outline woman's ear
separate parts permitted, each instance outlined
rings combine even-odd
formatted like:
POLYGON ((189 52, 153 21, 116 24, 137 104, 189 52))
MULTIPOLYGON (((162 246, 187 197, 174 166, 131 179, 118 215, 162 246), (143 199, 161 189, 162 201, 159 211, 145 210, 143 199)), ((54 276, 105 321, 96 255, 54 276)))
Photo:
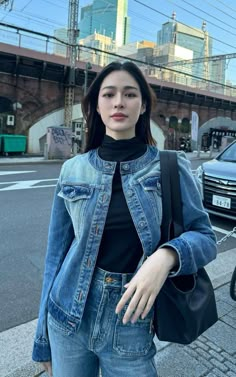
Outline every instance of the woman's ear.
POLYGON ((98 105, 96 109, 98 113, 100 116, 100 111, 98 105))
POLYGON ((143 115, 141 114, 145 113, 146 109, 146 105, 144 102, 141 107, 140 115, 143 115))

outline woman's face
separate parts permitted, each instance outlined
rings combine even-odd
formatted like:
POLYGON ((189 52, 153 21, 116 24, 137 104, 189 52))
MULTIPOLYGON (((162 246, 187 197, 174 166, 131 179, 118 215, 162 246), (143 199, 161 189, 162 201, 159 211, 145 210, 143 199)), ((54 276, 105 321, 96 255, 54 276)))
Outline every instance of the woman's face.
POLYGON ((98 101, 97 110, 101 117, 106 129, 106 134, 115 139, 128 139, 135 136, 135 127, 139 117, 145 110, 145 106, 142 102, 141 92, 138 84, 134 78, 126 71, 112 71, 103 81, 101 85, 98 97, 98 101))

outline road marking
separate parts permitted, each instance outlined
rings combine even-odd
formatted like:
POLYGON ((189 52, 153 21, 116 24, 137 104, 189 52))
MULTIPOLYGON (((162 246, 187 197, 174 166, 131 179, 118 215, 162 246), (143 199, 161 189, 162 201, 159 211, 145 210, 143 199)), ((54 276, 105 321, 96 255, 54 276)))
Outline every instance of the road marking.
MULTIPOLYGON (((227 230, 214 226, 212 226, 212 229, 216 232, 217 232, 227 235, 230 231, 229 229, 227 232, 227 230)), ((236 234, 233 234, 230 236, 236 238, 236 234)))
POLYGON ((0 171, 0 176, 15 174, 19 174, 32 173, 37 172, 35 171, 2 171, 1 173, 0 171))
POLYGON ((0 182, 0 185, 9 185, 9 186, 2 188, 0 188, 0 191, 10 191, 14 190, 31 189, 36 188, 55 187, 56 185, 56 181, 57 183, 58 178, 54 178, 56 179, 49 179, 31 180, 24 181, 6 182, 0 182), (55 181, 55 184, 41 185, 34 186, 37 184, 43 182, 49 182, 51 181, 55 181))

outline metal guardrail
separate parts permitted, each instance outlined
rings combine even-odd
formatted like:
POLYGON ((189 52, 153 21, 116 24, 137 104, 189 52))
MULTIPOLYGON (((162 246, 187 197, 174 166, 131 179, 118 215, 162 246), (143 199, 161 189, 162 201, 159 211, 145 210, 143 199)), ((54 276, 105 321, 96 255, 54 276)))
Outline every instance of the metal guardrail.
MULTIPOLYGON (((152 77, 164 82, 179 84, 187 87, 210 92, 212 93, 235 98, 236 96, 236 86, 225 85, 198 77, 193 76, 185 71, 184 67, 177 68, 177 69, 154 66, 153 64, 148 65, 146 62, 140 62, 141 68, 148 77, 152 77)), ((34 51, 45 53, 57 57, 66 57, 66 53, 67 49, 66 42, 64 44, 55 40, 55 37, 45 35, 41 32, 37 37, 34 32, 27 31, 23 29, 12 26, 13 31, 9 30, 10 24, 8 27, 1 23, 0 28, 0 42, 34 51)), ((89 61, 94 64, 99 65, 99 60, 98 55, 107 53, 95 48, 95 55, 92 47, 78 45, 80 52, 80 60, 89 61)), ((111 52, 106 52, 111 55, 111 60, 115 59, 116 54, 111 52)))

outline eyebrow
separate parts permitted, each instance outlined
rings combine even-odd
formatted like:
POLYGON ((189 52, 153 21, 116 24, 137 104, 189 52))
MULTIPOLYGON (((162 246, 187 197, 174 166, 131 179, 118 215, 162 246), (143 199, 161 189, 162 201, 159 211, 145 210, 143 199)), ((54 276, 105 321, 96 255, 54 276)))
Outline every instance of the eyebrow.
MULTIPOLYGON (((126 87, 122 88, 126 90, 133 89, 138 91, 138 88, 133 86, 125 86, 126 87)), ((110 85, 112 86, 108 86, 101 88, 101 90, 110 89, 115 89, 118 87, 114 86, 110 85)))

